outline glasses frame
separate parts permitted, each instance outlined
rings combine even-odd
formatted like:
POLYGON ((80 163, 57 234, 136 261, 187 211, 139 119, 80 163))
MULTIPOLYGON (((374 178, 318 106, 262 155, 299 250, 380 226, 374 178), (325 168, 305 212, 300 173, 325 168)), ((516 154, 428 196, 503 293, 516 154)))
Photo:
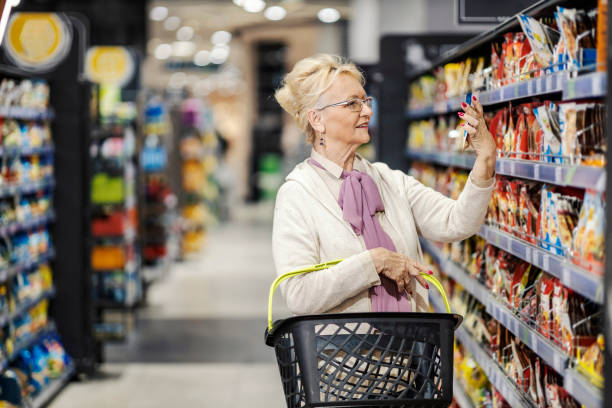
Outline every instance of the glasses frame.
POLYGON ((361 112, 363 109, 365 104, 366 105, 372 109, 373 99, 371 96, 367 96, 367 97, 363 99, 357 98, 352 98, 348 100, 343 101, 327 105, 320 108, 316 108, 317 110, 321 110, 325 109, 329 107, 340 106, 347 106, 355 101, 357 101, 361 102, 361 108, 358 110, 350 110, 353 112, 361 112))

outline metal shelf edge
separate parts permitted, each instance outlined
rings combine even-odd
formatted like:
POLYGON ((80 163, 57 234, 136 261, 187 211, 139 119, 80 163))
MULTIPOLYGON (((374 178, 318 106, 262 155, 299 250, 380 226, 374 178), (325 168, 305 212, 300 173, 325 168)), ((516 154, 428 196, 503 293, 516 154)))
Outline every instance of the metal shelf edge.
POLYGON ((603 392, 592 384, 582 375, 573 369, 568 369, 564 378, 564 387, 568 393, 578 400, 583 405, 588 408, 599 408, 603 407, 603 392))
POLYGON ((488 379, 503 396, 506 401, 514 408, 535 407, 532 402, 524 398, 511 380, 486 352, 473 338, 470 334, 461 327, 456 330, 456 336, 471 354, 474 359, 484 371, 488 379))
MULTIPOLYGON (((606 179, 606 172, 604 168, 585 166, 563 166, 539 162, 533 162, 515 159, 497 158, 496 163, 496 174, 532 180, 539 182, 572 187, 593 189, 597 191, 605 191, 606 179)), ((414 160, 429 162, 445 166, 450 166, 471 169, 475 161, 475 156, 469 154, 407 150, 406 156, 414 160)))
POLYGON ((76 371, 74 363, 71 363, 64 371, 59 378, 52 380, 49 385, 45 388, 37 395, 32 398, 30 404, 32 408, 41 408, 46 406, 62 389, 72 378, 76 371))
POLYGON ((602 278, 569 262, 566 260, 555 255, 544 249, 535 246, 489 226, 483 225, 478 234, 488 242, 493 245, 525 261, 534 265, 559 279, 565 286, 570 287, 576 292, 589 299, 599 304, 603 304, 603 285, 602 278))

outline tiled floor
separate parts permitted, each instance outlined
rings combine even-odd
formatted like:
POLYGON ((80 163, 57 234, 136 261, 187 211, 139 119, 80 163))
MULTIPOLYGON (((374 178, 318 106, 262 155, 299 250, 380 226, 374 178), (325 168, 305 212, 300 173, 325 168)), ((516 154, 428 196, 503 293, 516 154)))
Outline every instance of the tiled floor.
MULTIPOLYGON (((106 348, 108 364, 103 365, 99 378, 83 382, 73 382, 51 403, 50 408, 156 408, 219 407, 280 408, 284 406, 279 376, 272 350, 263 344, 268 287, 274 277, 270 243, 271 231, 271 206, 259 206, 241 210, 233 222, 216 228, 211 233, 205 250, 194 259, 175 265, 168 277, 150 289, 150 306, 139 313, 136 329, 127 344, 106 348)), ((275 302, 275 313, 279 316, 288 314, 280 297, 275 302)))

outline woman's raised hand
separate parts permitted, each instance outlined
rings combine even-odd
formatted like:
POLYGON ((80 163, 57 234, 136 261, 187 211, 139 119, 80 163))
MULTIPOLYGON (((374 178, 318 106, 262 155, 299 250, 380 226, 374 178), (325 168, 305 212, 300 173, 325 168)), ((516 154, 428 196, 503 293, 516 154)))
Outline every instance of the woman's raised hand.
POLYGON ((370 250, 370 251, 377 273, 386 277, 394 281, 397 285, 400 293, 409 288, 412 280, 416 279, 424 288, 429 289, 427 282, 421 275, 422 272, 432 274, 430 270, 417 262, 400 253, 391 251, 385 248, 380 247, 370 250))
POLYGON ((483 114, 483 107, 475 96, 472 99, 472 106, 462 102, 462 108, 466 113, 458 112, 459 117, 465 120, 463 127, 467 131, 469 144, 474 148, 476 155, 476 159, 471 174, 476 184, 485 183, 493 177, 495 170, 497 147, 494 139, 487 127, 483 114))
POLYGON ((477 156, 483 156, 487 157, 491 156, 496 157, 496 144, 494 139, 487 127, 483 114, 483 107, 477 98, 473 96, 471 106, 463 102, 461 106, 464 111, 458 114, 461 119, 466 120, 463 126, 468 134, 468 142, 474 149, 477 156))

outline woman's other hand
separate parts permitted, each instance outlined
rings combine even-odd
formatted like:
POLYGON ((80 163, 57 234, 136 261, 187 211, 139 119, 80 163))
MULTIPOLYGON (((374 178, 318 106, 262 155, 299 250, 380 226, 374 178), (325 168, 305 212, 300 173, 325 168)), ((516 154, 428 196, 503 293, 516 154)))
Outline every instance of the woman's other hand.
POLYGON ((487 128, 483 113, 483 107, 475 96, 472 99, 472 106, 465 103, 461 105, 464 112, 458 112, 459 117, 467 122, 462 125, 468 134, 468 143, 474 148, 476 155, 476 160, 472 172, 472 176, 477 183, 489 180, 493 177, 495 169, 496 153, 497 146, 493 137, 487 128))
POLYGON ((429 269, 404 255, 396 252, 391 251, 385 248, 380 247, 370 250, 370 251, 377 273, 386 277, 394 281, 397 285, 400 293, 409 288, 412 279, 416 279, 424 288, 430 289, 424 278, 419 274, 423 273, 433 274, 429 269))

